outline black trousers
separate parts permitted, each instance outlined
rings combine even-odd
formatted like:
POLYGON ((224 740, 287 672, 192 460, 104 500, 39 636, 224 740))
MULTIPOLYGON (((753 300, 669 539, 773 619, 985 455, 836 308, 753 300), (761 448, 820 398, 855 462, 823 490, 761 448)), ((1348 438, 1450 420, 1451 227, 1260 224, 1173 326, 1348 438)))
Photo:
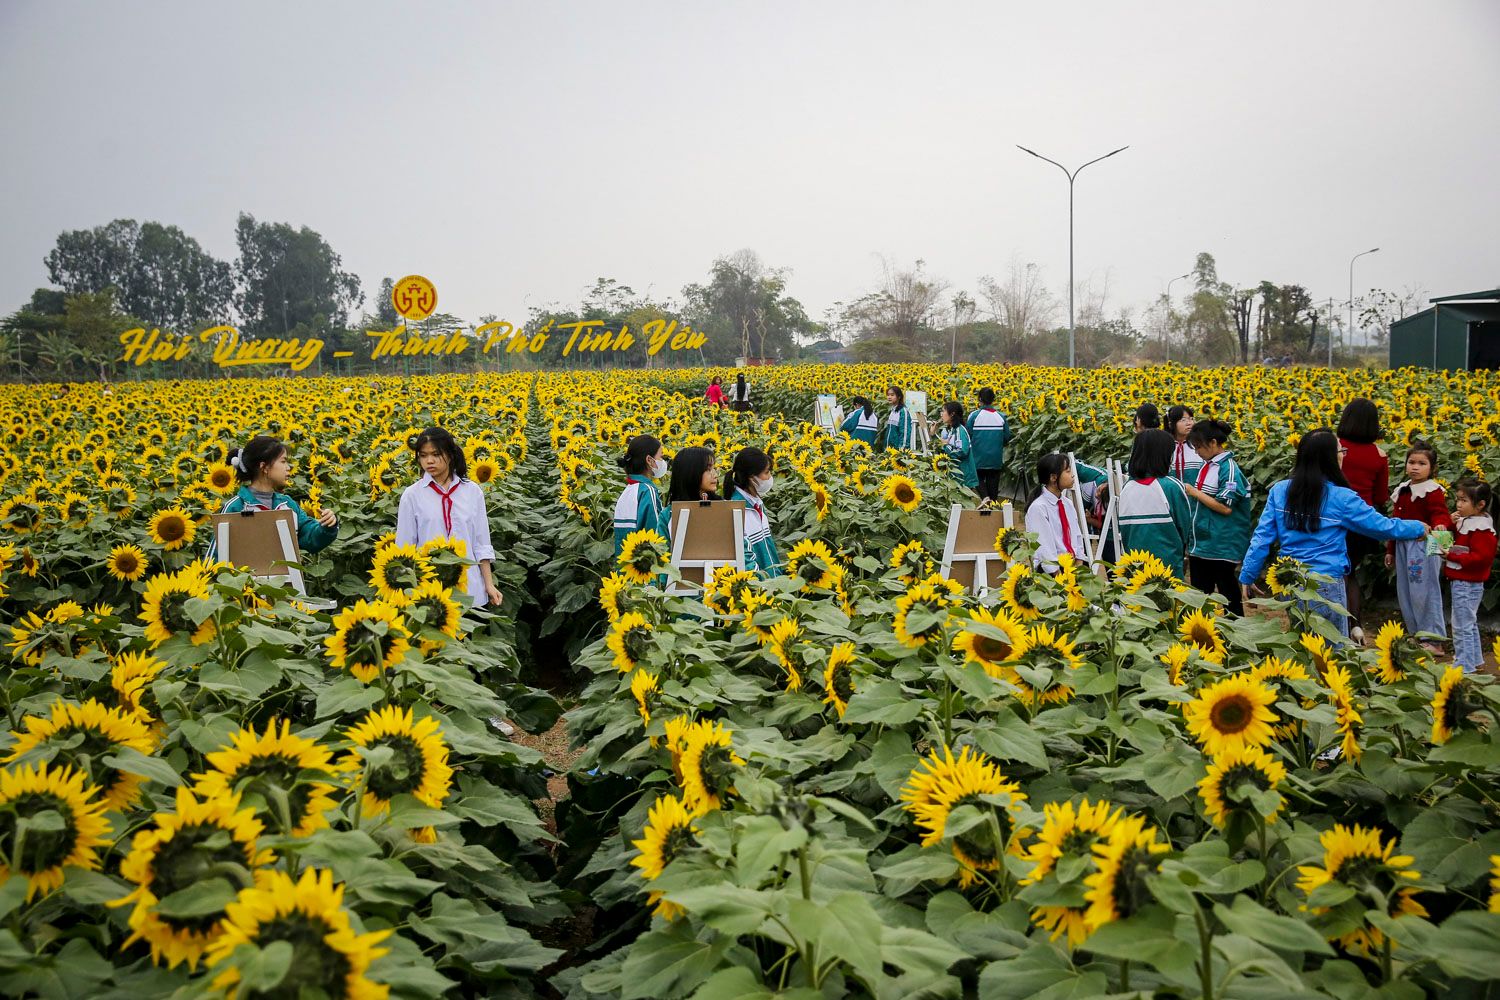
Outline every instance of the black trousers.
POLYGON ((1228 600, 1228 610, 1235 615, 1243 615, 1243 606, 1236 564, 1227 560, 1207 559, 1189 556, 1189 565, 1191 584, 1198 589, 1208 594, 1220 593, 1228 600))
POLYGON ((993 502, 998 500, 999 482, 1001 473, 1001 469, 977 469, 978 481, 978 492, 981 499, 987 499, 993 502))

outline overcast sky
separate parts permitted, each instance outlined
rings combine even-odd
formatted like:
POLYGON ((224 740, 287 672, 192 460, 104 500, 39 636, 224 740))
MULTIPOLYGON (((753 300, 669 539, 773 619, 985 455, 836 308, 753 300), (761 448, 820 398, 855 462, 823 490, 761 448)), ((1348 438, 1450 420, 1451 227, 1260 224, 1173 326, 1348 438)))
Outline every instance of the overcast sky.
POLYGON ((1302 282, 1317 299, 1346 298, 1350 255, 1378 245, 1358 266, 1356 288, 1422 286, 1435 296, 1500 286, 1500 3, 1490 0, 1227 3, 384 3, 89 3, 0 1, 0 189, 0 312, 16 308, 47 278, 42 260, 60 232, 124 217, 175 224, 229 261, 237 212, 318 229, 374 294, 382 277, 422 272, 438 285, 441 307, 472 321, 483 312, 519 320, 530 305, 574 302, 601 275, 664 298, 705 276, 714 257, 747 247, 791 273, 790 289, 815 317, 877 285, 883 254, 898 264, 924 259, 930 272, 971 293, 980 275, 1003 273, 1013 256, 1037 263, 1056 291, 1067 285, 1067 183, 1060 171, 1015 149, 1018 142, 1072 166, 1128 143, 1130 150, 1085 170, 1077 182, 1077 278, 1109 281, 1112 305, 1142 306, 1207 249, 1228 281, 1302 282))

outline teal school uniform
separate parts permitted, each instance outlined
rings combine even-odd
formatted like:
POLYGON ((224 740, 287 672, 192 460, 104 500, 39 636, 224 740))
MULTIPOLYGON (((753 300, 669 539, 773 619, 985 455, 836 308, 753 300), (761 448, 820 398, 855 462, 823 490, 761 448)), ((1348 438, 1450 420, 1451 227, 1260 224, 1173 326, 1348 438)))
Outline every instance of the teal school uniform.
POLYGON ((915 435, 914 424, 908 411, 903 407, 892 410, 886 419, 883 432, 883 447, 915 450, 915 435))
POLYGON ((1152 553, 1164 562, 1179 579, 1186 579, 1184 553, 1191 539, 1192 515, 1187 497, 1176 480, 1164 478, 1144 480, 1129 479, 1123 486, 1119 500, 1118 516, 1122 547, 1126 552, 1139 550, 1152 553))
POLYGON ((861 406, 847 417, 841 426, 841 430, 852 438, 864 442, 873 447, 879 433, 880 423, 879 418, 872 410, 867 417, 864 410, 861 406))
POLYGON ((965 421, 972 440, 973 458, 975 469, 1000 469, 1004 467, 1005 447, 1013 436, 1010 422, 1006 416, 998 412, 992 407, 984 407, 970 413, 965 421))
POLYGON ((938 433, 944 451, 949 457, 952 476, 971 489, 976 489, 978 485, 978 477, 973 456, 972 439, 967 429, 962 423, 955 427, 945 428, 938 433))
POLYGON ((760 499, 746 494, 733 486, 727 499, 743 501, 746 505, 745 520, 746 568, 756 573, 763 578, 783 575, 784 564, 772 535, 768 516, 760 499))
MULTIPOLYGON (((296 501, 289 496, 278 493, 272 493, 272 503, 269 508, 258 500, 248 485, 242 485, 234 495, 227 500, 220 513, 234 513, 247 510, 253 511, 289 509, 295 514, 299 553, 315 553, 327 547, 338 535, 339 527, 337 523, 332 527, 326 527, 305 512, 296 501)), ((211 538, 207 556, 208 562, 214 562, 217 558, 217 535, 211 538)))
POLYGON ((1192 533, 1189 552, 1193 557, 1238 563, 1243 559, 1249 545, 1252 530, 1248 481, 1227 450, 1201 467, 1194 485, 1201 491, 1230 508, 1230 514, 1220 514, 1195 501, 1191 501, 1192 519, 1192 533))
POLYGON ((614 546, 614 559, 618 560, 626 538, 637 530, 654 530, 666 537, 666 519, 658 490, 646 476, 633 474, 627 477, 627 483, 615 506, 613 524, 614 546))

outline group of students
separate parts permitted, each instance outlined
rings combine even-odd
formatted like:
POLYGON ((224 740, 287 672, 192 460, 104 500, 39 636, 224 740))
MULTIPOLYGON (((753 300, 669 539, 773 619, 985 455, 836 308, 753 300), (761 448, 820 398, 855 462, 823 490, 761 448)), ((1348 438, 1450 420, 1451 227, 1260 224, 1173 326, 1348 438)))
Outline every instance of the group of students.
POLYGON ((771 458, 763 449, 744 447, 733 458, 726 494, 719 494, 720 480, 714 451, 701 447, 687 447, 676 453, 669 468, 660 439, 645 433, 631 438, 619 463, 628 480, 615 505, 613 520, 614 554, 617 560, 628 537, 638 530, 653 530, 670 541, 672 527, 670 519, 671 503, 678 501, 743 501, 745 505, 745 567, 763 577, 781 575, 783 563, 772 534, 763 499, 774 486, 771 458), (662 497, 655 481, 669 475, 666 498, 662 497))
MULTIPOLYGON (((447 429, 430 427, 408 441, 423 474, 403 491, 399 502, 395 532, 395 544, 420 546, 441 538, 461 540, 472 563, 463 583, 475 606, 500 605, 502 598, 493 578, 493 550, 483 489, 467 477, 467 462, 463 450, 447 429)), ((324 507, 315 518, 284 492, 292 474, 288 449, 280 439, 264 435, 253 438, 242 448, 232 450, 228 457, 241 485, 223 506, 221 513, 287 509, 295 515, 300 552, 315 553, 329 546, 338 536, 340 524, 335 512, 324 507)), ((216 547, 211 545, 207 556, 211 562, 216 556, 216 547)))
MULTIPOLYGON (((938 448, 949 457, 952 475, 967 487, 977 491, 982 500, 998 501, 1000 476, 1004 465, 1005 446, 1013 436, 1009 420, 994 407, 995 393, 991 388, 981 388, 977 394, 980 407, 966 415, 962 405, 955 400, 945 401, 939 412, 938 448)), ((873 404, 864 396, 853 397, 853 409, 841 425, 843 432, 876 448, 896 448, 916 450, 918 431, 906 404, 904 390, 898 386, 889 386, 886 395, 889 411, 883 421, 877 417, 873 404)))
MULTIPOLYGON (((1336 429, 1318 428, 1299 438, 1291 476, 1271 486, 1262 513, 1252 529, 1250 486, 1228 446, 1232 429, 1220 420, 1198 420, 1189 406, 1171 406, 1163 429, 1156 406, 1145 403, 1135 415, 1135 436, 1117 506, 1120 542, 1125 551, 1147 551, 1204 592, 1223 594, 1232 613, 1243 614, 1243 592, 1258 593, 1257 583, 1275 552, 1332 579, 1319 589, 1322 602, 1311 605, 1345 636, 1364 641, 1358 622, 1361 600, 1354 569, 1383 542, 1386 566, 1395 569, 1399 607, 1408 632, 1445 637, 1443 579, 1449 580, 1455 663, 1470 673, 1484 663, 1476 615, 1497 549, 1490 487, 1477 477, 1455 483, 1455 510, 1450 513, 1444 488, 1436 480, 1437 452, 1422 441, 1408 448, 1404 479, 1396 488, 1390 517, 1382 509, 1390 495, 1388 458, 1374 443, 1383 437, 1375 404, 1366 398, 1349 402, 1336 429), (1441 528, 1454 536, 1441 550, 1426 541, 1430 533, 1441 528)), ((1097 511, 1108 488, 1099 470, 1051 453, 1037 461, 1038 488, 1027 510, 1026 528, 1039 536, 1035 565, 1055 573, 1060 553, 1072 553, 1082 530, 1077 509, 1062 498, 1077 478, 1089 477, 1085 500, 1097 511)))

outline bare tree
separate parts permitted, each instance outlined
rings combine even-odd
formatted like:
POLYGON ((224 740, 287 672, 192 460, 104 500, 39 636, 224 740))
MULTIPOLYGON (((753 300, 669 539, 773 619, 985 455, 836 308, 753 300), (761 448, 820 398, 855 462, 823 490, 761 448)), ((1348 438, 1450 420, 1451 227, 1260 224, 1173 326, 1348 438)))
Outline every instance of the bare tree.
POLYGON ((862 296, 845 309, 846 322, 858 330, 858 344, 862 354, 869 359, 916 361, 923 358, 924 341, 942 318, 944 293, 948 287, 948 282, 923 274, 924 261, 918 260, 911 269, 894 267, 889 259, 882 257, 883 276, 880 288, 862 296))
POLYGON ((1001 354, 1003 360, 1020 360, 1031 338, 1050 328, 1058 309, 1057 300, 1042 281, 1041 270, 1035 263, 1023 263, 1018 255, 1013 255, 1009 263, 1008 273, 1002 282, 988 275, 979 280, 979 292, 987 304, 992 318, 1001 331, 1001 354))

